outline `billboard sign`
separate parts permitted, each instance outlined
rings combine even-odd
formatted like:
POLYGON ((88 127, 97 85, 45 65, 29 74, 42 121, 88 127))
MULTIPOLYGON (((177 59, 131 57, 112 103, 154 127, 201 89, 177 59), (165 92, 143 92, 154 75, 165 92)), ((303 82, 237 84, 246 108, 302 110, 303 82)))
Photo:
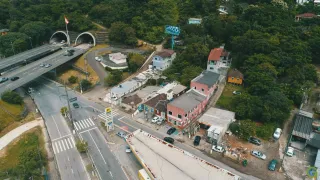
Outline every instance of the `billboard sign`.
POLYGON ((113 123, 112 108, 110 107, 106 108, 105 109, 105 113, 107 118, 106 119, 105 125, 107 126, 107 130, 108 132, 112 130, 113 130, 114 126, 113 128, 113 123))
POLYGON ((180 33, 180 28, 179 27, 166 25, 165 28, 165 33, 172 35, 178 36, 180 33))

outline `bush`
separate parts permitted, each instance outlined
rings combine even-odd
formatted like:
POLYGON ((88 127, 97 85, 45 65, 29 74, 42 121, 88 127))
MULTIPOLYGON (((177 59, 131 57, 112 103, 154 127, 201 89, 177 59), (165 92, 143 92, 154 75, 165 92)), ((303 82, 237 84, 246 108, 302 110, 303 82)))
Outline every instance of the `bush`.
POLYGON ((149 79, 147 82, 147 85, 156 85, 157 84, 157 80, 153 79, 149 79))
POLYGON ((267 123, 265 124, 261 125, 263 126, 258 126, 256 130, 256 135, 261 138, 265 140, 267 140, 271 138, 276 128, 276 124, 272 123, 267 123))
POLYGON ((105 86, 109 86, 110 87, 116 85, 121 82, 123 78, 122 76, 122 74, 123 76, 122 71, 116 70, 114 71, 112 71, 104 80, 104 82, 105 86))
POLYGON ((229 129, 232 133, 238 136, 240 131, 240 128, 238 122, 234 122, 230 124, 229 129))
POLYGON ((17 104, 21 105, 23 104, 23 100, 21 96, 17 93, 12 91, 8 91, 4 92, 1 96, 2 100, 8 103, 13 104, 17 104))
POLYGON ((72 76, 71 75, 68 79, 69 83, 74 84, 78 81, 78 77, 72 76))
POLYGON ((244 140, 247 140, 250 136, 254 136, 255 134, 256 126, 255 122, 254 122, 250 120, 241 120, 239 125, 239 137, 244 140))
POLYGON ((87 142, 78 140, 76 143, 76 146, 79 152, 81 153, 85 153, 87 151, 88 147, 88 143, 87 142))
POLYGON ((68 111, 68 108, 64 106, 64 107, 61 108, 60 111, 63 116, 65 116, 68 111))
POLYGON ((85 91, 89 89, 92 85, 93 84, 89 81, 85 79, 83 79, 80 83, 82 90, 85 91))

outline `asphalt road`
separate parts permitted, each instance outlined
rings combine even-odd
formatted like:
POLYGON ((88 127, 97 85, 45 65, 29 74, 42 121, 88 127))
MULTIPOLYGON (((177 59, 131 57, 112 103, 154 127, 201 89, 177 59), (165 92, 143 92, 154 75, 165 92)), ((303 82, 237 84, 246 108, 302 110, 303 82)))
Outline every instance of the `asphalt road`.
MULTIPOLYGON (((163 138, 168 135, 161 133, 139 123, 131 119, 131 115, 116 110, 117 112, 115 116, 114 114, 114 124, 119 127, 125 127, 129 130, 128 131, 132 132, 138 129, 141 129, 159 138, 163 138)), ((182 143, 176 141, 175 144, 176 146, 189 152, 207 161, 231 172, 247 180, 256 180, 259 179, 255 177, 250 175, 244 174, 208 156, 204 154, 200 151, 192 147, 182 143)), ((97 115, 103 112, 105 112, 104 111, 106 107, 102 105, 92 101, 88 100, 87 98, 76 92, 72 92, 70 93, 73 97, 77 97, 78 99, 79 104, 83 107, 90 110, 95 109, 95 110, 94 114, 97 115)), ((54 83, 57 84, 59 83, 54 83)))
POLYGON ((89 176, 82 161, 81 157, 75 146, 74 138, 69 128, 65 119, 61 115, 60 110, 61 106, 64 106, 65 102, 64 100, 60 100, 56 94, 55 90, 48 88, 44 86, 37 86, 33 85, 34 91, 32 95, 40 111, 43 116, 48 130, 56 160, 61 177, 62 180, 88 180, 89 176))
POLYGON ((55 45, 51 45, 47 44, 39 47, 34 48, 30 50, 17 54, 1 60, 0 63, 0 70, 2 70, 15 64, 19 64, 18 63, 30 60, 37 56, 47 54, 51 52, 55 51, 61 48, 61 44, 55 45))
MULTIPOLYGON (((126 176, 123 170, 118 161, 108 146, 108 144, 103 135, 99 130, 92 116, 97 116, 96 112, 93 112, 93 108, 87 106, 87 104, 80 100, 78 100, 79 108, 74 108, 71 102, 71 107, 75 130, 79 137, 87 142, 89 147, 89 154, 93 161, 94 166, 97 168, 99 178, 103 180, 127 180, 126 176)), ((63 106, 67 106, 66 96, 58 96, 65 94, 64 88, 57 84, 43 79, 37 79, 36 83, 40 85, 41 89, 46 89, 44 93, 48 94, 42 94, 42 100, 45 102, 53 102, 58 110, 63 106), (60 101, 60 105, 56 103, 60 101)), ((48 126, 50 126, 49 131, 55 131, 51 129, 51 128, 63 126, 63 124, 58 124, 54 127, 54 123, 49 123, 48 126)), ((64 130, 60 130, 60 132, 56 131, 52 133, 56 138, 59 134, 64 135, 64 130)), ((69 98, 75 97, 78 95, 73 91, 68 91, 69 98)), ((52 110, 46 108, 46 113, 50 113, 52 110)), ((45 108, 48 107, 46 104, 42 104, 45 108)))
POLYGON ((19 77, 19 79, 15 81, 11 81, 10 79, 7 81, 0 84, 0 94, 7 90, 13 90, 23 85, 44 74, 63 64, 79 55, 84 54, 85 50, 71 47, 67 49, 74 49, 75 51, 73 56, 64 56, 63 54, 65 53, 66 49, 61 50, 48 56, 41 59, 32 63, 17 69, 6 74, 3 76, 8 78, 15 77, 19 77), (39 66, 43 63, 47 64, 51 64, 52 66, 48 68, 42 67, 39 66))

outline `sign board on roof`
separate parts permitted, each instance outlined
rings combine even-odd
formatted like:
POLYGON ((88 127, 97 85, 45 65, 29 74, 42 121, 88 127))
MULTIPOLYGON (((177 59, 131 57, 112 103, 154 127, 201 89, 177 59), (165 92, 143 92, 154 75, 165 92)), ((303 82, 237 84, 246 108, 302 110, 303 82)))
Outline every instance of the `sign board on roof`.
POLYGON ((201 18, 189 18, 188 20, 188 24, 201 24, 202 20, 201 18))
POLYGON ((172 35, 174 35, 178 36, 180 33, 180 28, 179 27, 166 25, 165 28, 165 33, 172 35))

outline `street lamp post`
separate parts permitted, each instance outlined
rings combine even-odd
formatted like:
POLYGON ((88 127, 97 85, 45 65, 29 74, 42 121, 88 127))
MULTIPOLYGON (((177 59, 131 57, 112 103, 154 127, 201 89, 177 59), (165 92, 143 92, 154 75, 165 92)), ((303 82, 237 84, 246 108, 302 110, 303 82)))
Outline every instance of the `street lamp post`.
POLYGON ((72 126, 72 128, 73 132, 75 128, 74 125, 73 119, 72 112, 69 100, 68 92, 65 83, 63 86, 58 86, 58 90, 59 88, 60 87, 64 87, 65 91, 66 94, 64 95, 60 95, 62 96, 66 96, 68 106, 70 118, 72 126))
POLYGON ((33 49, 32 40, 31 42, 31 37, 28 37, 29 39, 30 44, 32 49, 33 49))

